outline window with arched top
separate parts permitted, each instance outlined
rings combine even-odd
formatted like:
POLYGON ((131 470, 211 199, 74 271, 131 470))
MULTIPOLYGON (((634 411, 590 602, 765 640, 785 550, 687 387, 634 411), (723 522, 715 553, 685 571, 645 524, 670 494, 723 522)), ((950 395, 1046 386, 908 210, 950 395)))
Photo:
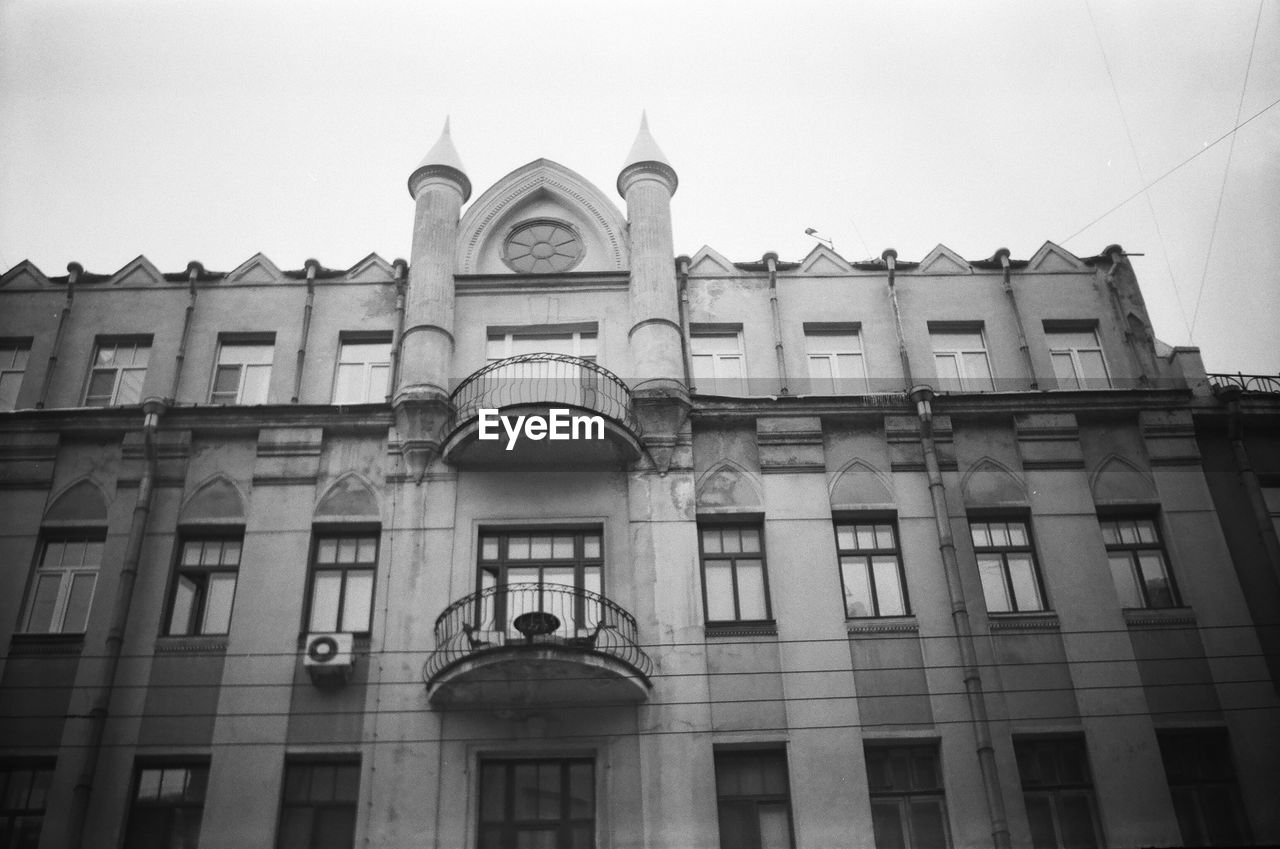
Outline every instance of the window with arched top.
POLYGON ((86 479, 73 484, 55 498, 45 514, 38 550, 21 622, 21 631, 33 634, 84 633, 87 629, 102 563, 106 537, 107 507, 104 494, 95 484, 86 479))

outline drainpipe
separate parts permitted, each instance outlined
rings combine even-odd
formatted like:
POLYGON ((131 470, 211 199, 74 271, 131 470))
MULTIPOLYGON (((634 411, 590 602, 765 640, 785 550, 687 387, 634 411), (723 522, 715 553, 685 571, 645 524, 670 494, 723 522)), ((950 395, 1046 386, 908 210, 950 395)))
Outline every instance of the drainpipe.
POLYGON ((90 849, 97 843, 97 838, 83 835, 85 823, 124 639, 144 540, 146 535, 156 476, 156 457, 155 436, 159 421, 166 409, 165 401, 149 397, 143 404, 144 419, 142 427, 144 464, 105 644, 103 657, 93 667, 96 674, 87 689, 92 701, 88 715, 75 718, 88 720, 87 739, 80 745, 69 747, 69 757, 82 758, 65 828, 69 846, 90 849))
POLYGON ((53 347, 49 357, 47 366, 39 397, 36 403, 36 409, 44 409, 48 393, 56 366, 66 323, 72 311, 74 295, 74 287, 83 271, 83 266, 77 262, 70 262, 67 267, 68 273, 66 301, 60 315, 55 335, 53 347))
POLYGON ((1125 252, 1117 245, 1111 245, 1104 251, 1111 264, 1105 275, 1105 279, 1113 309, 1120 326, 1126 345, 1130 352, 1132 360, 1136 366, 1140 385, 1145 386, 1150 382, 1146 372, 1144 360, 1139 349, 1139 341, 1135 338, 1125 314, 1116 282, 1116 276, 1125 252))
POLYGON ((905 386, 910 387, 914 384, 914 380, 905 339, 898 300, 896 294, 896 263, 897 251, 889 247, 881 255, 887 266, 887 275, 888 291, 893 311, 901 364, 903 369, 905 386))
POLYGON ((316 259, 307 259, 305 263, 307 294, 303 314, 302 326, 295 373, 294 386, 291 403, 298 404, 302 384, 307 344, 314 302, 314 281, 320 265, 316 259))
POLYGON ((175 370, 168 398, 168 403, 173 404, 177 401, 180 380, 188 343, 189 333, 193 318, 197 297, 196 281, 204 270, 202 264, 197 261, 191 261, 187 266, 189 286, 189 302, 186 308, 177 354, 175 358, 175 370))
POLYGON ((678 308, 681 331, 681 344, 685 383, 686 387, 692 384, 692 370, 690 358, 689 341, 691 335, 689 317, 689 300, 688 287, 691 259, 686 254, 676 258, 679 284, 679 291, 678 308))
POLYGON ((772 320, 776 359, 780 383, 779 395, 788 395, 788 378, 785 361, 777 293, 777 265, 778 255, 772 251, 763 256, 769 275, 770 297, 770 305, 772 320))
POLYGON ((1244 440, 1242 415, 1240 407, 1241 389, 1234 385, 1214 390, 1217 397, 1227 403, 1229 414, 1228 435, 1232 448, 1234 463, 1251 508, 1255 520, 1260 530, 1261 540, 1274 573, 1280 579, 1280 540, 1272 523, 1257 474, 1254 470, 1244 440))
POLYGON ((1011 281, 1010 250, 1002 247, 995 252, 1001 263, 1003 278, 1003 289, 1008 298, 1015 321, 1019 347, 1030 382, 1030 389, 1038 389, 1038 380, 1033 365, 1029 350, 1024 325, 1011 281))
POLYGON ((993 841, 994 849, 1009 849, 1011 842, 981 678, 979 673, 976 647, 969 620, 950 520, 947 500, 932 430, 932 387, 916 386, 911 389, 909 397, 916 405, 929 488, 951 608, 953 624, 961 657, 965 690, 977 751, 993 841))
POLYGON ((401 368, 401 350, 404 331, 406 298, 406 281, 408 269, 408 263, 403 259, 396 259, 393 263, 395 274, 396 295, 395 308, 396 319, 395 332, 391 350, 391 366, 392 372, 386 400, 389 403, 399 385, 401 368))

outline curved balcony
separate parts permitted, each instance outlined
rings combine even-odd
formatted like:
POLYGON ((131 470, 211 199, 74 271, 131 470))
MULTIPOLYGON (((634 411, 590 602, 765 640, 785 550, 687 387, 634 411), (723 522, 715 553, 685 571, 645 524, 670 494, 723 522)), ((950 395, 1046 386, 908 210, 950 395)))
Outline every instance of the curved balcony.
POLYGON ((641 456, 640 426, 634 414, 631 393, 625 382, 593 361, 565 354, 531 353, 492 362, 467 377, 451 394, 452 416, 442 452, 445 460, 456 465, 499 467, 561 467, 606 466, 630 462, 641 456), (494 422, 482 433, 481 411, 496 410, 514 428, 519 417, 550 419, 552 410, 563 410, 561 434, 530 435, 526 430, 513 440, 503 423, 494 422))
POLYGON ((462 705, 513 708, 534 705, 563 705, 636 703, 647 699, 651 661, 638 644, 636 620, 625 609, 598 593, 565 585, 542 583, 518 583, 488 587, 454 602, 438 617, 435 627, 436 649, 424 666, 429 701, 437 705, 462 705))

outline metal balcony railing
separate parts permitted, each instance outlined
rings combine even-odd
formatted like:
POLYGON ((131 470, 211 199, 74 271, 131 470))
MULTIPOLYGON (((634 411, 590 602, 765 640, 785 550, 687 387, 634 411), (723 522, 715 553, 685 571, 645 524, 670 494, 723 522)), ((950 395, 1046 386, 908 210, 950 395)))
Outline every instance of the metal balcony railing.
POLYGON ((611 372, 593 361, 569 355, 549 353, 529 353, 492 362, 470 375, 452 392, 453 417, 450 430, 455 429, 478 416, 480 409, 497 409, 517 405, 540 405, 577 407, 593 411, 624 426, 638 435, 639 425, 633 414, 631 393, 627 385, 611 372))
POLYGON ((572 651, 601 653, 622 661, 647 678, 651 670, 651 662, 638 643, 636 621, 630 613, 599 593, 561 584, 527 582, 487 587, 454 602, 437 618, 435 626, 435 650, 426 663, 425 672, 428 683, 454 663, 483 652, 510 649, 557 647, 572 651))
POLYGON ((1208 377, 1211 385, 1215 388, 1235 387, 1247 392, 1280 394, 1280 375, 1253 375, 1217 373, 1209 373, 1208 377))

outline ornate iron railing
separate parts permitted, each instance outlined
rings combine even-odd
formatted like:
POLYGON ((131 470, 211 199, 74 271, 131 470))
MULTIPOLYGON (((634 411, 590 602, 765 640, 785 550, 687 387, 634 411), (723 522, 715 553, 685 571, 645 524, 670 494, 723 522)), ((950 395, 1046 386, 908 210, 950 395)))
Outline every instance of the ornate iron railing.
POLYGON ((1212 386, 1216 388, 1236 387, 1246 392, 1273 393, 1280 394, 1280 375, 1253 375, 1217 373, 1211 373, 1207 375, 1212 386))
POLYGON ((624 662, 646 678, 651 670, 651 661, 638 644, 636 620, 626 610, 599 593, 560 584, 527 582, 487 587, 454 602, 437 618, 435 626, 435 650, 426 663, 425 672, 428 683, 452 664, 482 652, 507 649, 558 647, 570 650, 606 654, 624 662))
POLYGON ((451 430, 475 418, 481 409, 499 409, 510 406, 528 404, 575 407, 594 411, 627 427, 634 433, 639 433, 639 425, 633 414, 631 393, 627 385, 611 372, 593 361, 569 355, 548 353, 529 353, 492 362, 467 377, 452 393, 453 416, 451 430))

